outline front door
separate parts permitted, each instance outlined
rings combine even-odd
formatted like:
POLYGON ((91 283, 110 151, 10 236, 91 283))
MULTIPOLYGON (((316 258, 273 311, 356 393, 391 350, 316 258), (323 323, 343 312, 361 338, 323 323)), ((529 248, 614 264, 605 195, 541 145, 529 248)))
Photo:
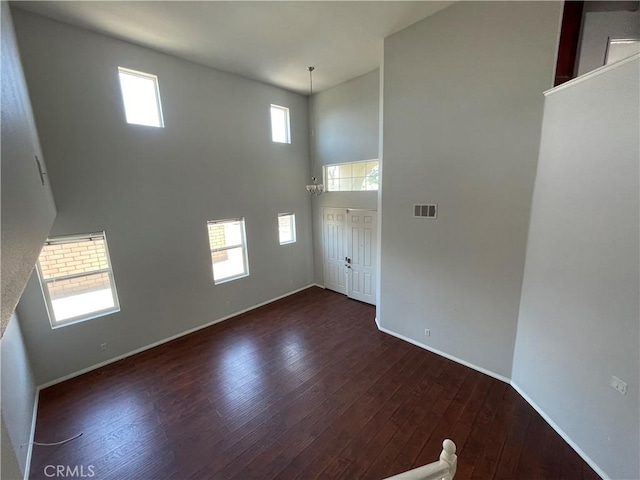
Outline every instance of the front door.
POLYGON ((342 208, 324 208, 323 218, 324 256, 324 265, 325 287, 329 289, 343 294, 347 294, 346 285, 345 262, 346 209, 342 208))
POLYGON ((347 294, 350 298, 376 305, 376 263, 377 211, 348 209, 347 214, 346 243, 346 256, 345 261, 347 281, 347 294))

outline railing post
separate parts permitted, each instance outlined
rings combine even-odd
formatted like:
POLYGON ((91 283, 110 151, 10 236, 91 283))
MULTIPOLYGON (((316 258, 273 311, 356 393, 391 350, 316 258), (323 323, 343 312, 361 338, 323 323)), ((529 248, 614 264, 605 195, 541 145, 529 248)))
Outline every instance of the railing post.
POLYGON ((438 461, 389 477, 385 480, 453 480, 457 467, 456 447, 453 441, 446 439, 443 443, 443 448, 438 461))
POLYGON ((457 463, 456 446, 454 442, 449 439, 445 439, 443 443, 443 449, 440 455, 440 460, 446 462, 449 466, 449 471, 447 476, 442 480, 453 480, 455 474, 457 469, 457 463))

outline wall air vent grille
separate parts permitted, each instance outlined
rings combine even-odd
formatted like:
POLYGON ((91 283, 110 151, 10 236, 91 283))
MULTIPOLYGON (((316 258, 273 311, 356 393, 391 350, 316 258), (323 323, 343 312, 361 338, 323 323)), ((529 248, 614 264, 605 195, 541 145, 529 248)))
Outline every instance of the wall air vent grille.
POLYGON ((433 219, 437 218, 437 214, 438 206, 437 204, 423 204, 419 205, 417 203, 414 207, 414 215, 413 213, 414 218, 428 218, 433 219))

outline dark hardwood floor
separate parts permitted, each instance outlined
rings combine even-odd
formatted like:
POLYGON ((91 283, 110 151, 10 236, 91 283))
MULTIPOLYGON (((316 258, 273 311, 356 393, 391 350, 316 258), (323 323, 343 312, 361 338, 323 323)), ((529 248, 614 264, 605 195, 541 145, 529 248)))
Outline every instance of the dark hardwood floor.
POLYGON ((34 446, 31 468, 31 479, 48 479, 53 464, 82 468, 95 479, 269 479, 358 478, 379 479, 437 460, 443 439, 450 438, 458 445, 459 464, 456 479, 595 479, 599 478, 517 393, 506 384, 378 331, 374 322, 375 308, 317 288, 312 288, 269 305, 41 391, 35 439, 40 442, 55 442, 83 432, 82 437, 56 447, 34 446))

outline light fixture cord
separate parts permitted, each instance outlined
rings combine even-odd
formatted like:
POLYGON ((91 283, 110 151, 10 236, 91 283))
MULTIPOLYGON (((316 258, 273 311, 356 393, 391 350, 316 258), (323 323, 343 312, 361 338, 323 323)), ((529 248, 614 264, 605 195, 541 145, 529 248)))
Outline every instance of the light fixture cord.
POLYGON ((314 159, 315 143, 314 145, 315 138, 314 123, 312 106, 313 84, 313 72, 315 68, 314 66, 307 67, 309 74, 310 90, 309 101, 310 133, 310 147, 311 167, 312 179, 314 184, 318 183, 317 182, 314 169, 315 167, 315 157, 314 159))

